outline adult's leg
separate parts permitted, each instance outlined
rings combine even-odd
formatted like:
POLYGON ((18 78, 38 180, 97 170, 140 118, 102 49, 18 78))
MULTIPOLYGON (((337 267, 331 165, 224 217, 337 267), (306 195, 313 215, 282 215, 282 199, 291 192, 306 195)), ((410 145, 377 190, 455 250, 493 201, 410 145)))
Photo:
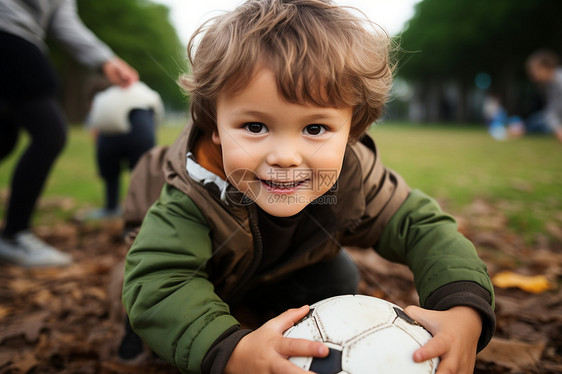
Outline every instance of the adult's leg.
POLYGON ((15 124, 11 115, 10 107, 8 103, 3 101, 0 98, 0 162, 6 158, 12 152, 16 145, 19 137, 19 127, 15 124))
POLYGON ((11 180, 11 194, 5 220, 4 236, 9 237, 19 232, 29 228, 32 214, 55 160, 66 144, 67 132, 65 120, 61 109, 53 96, 32 99, 15 105, 13 109, 13 120, 30 134, 30 142, 17 164, 11 180))
POLYGON ((44 53, 35 45, 17 36, 0 31, 0 49, 4 52, 0 64, 0 159, 6 157, 16 145, 18 133, 22 128, 29 133, 30 141, 17 163, 12 174, 11 187, 5 217, 5 227, 0 237, 0 260, 27 267, 67 265, 73 261, 70 255, 60 252, 37 238, 29 229, 32 214, 54 162, 66 143, 66 126, 63 114, 56 100, 57 82, 55 72, 44 53))

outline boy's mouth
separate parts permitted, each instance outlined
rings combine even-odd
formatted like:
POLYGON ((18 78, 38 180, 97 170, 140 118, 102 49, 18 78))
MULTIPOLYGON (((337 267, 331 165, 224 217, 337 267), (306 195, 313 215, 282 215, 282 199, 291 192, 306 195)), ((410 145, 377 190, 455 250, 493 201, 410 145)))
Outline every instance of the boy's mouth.
POLYGON ((260 179, 261 182, 269 189, 276 190, 289 191, 294 190, 300 186, 308 181, 308 179, 297 181, 277 181, 260 179))

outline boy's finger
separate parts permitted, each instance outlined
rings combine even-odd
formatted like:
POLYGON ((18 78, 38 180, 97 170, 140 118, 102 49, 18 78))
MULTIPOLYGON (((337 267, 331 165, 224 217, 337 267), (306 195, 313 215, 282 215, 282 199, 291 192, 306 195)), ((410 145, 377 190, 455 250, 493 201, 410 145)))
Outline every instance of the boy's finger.
POLYGON ((474 368, 472 365, 472 369, 469 364, 468 367, 463 367, 458 365, 456 361, 452 359, 445 359, 440 362, 437 368, 436 374, 444 374, 455 373, 459 374, 463 373, 464 374, 470 374, 474 372, 474 368))
POLYGON ((411 305, 404 308, 404 312, 409 316, 415 320, 417 321, 418 318, 422 317, 424 310, 420 307, 412 305, 411 305))
POLYGON ((287 338, 282 338, 279 342, 277 351, 280 355, 288 357, 298 356, 305 357, 311 356, 318 357, 324 357, 328 355, 329 351, 328 347, 320 342, 312 341, 303 339, 287 338))
POLYGON ((439 357, 447 353, 450 349, 450 345, 447 340, 441 339, 438 335, 428 341, 425 345, 414 352, 413 359, 416 362, 421 362, 437 357, 439 357))
POLYGON ((310 306, 306 305, 302 307, 297 309, 290 309, 269 321, 267 325, 272 328, 277 332, 281 334, 291 327, 297 322, 307 315, 310 306))
POLYGON ((271 368, 273 373, 292 374, 302 374, 309 373, 309 372, 302 369, 291 362, 285 359, 280 359, 273 362, 271 368))
POLYGON ((404 311, 406 314, 419 323, 425 328, 433 335, 435 335, 435 322, 431 317, 436 311, 427 310, 416 306, 409 306, 404 309, 404 311))

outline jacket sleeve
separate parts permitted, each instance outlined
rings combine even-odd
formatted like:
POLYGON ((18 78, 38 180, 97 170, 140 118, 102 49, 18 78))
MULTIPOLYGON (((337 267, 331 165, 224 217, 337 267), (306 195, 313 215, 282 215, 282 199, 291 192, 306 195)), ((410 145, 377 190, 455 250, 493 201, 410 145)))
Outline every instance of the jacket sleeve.
POLYGON ((190 198, 175 188, 168 185, 164 188, 159 200, 150 209, 141 227, 139 234, 127 256, 123 292, 123 301, 134 330, 159 356, 176 366, 184 373, 200 373, 202 360, 213 343, 227 330, 240 324, 230 314, 228 305, 215 294, 213 284, 209 281, 206 269, 206 263, 212 255, 210 232, 204 218, 190 198))
POLYGON ((482 319, 482 330, 477 349, 479 351, 485 347, 491 339, 495 330, 494 299, 493 287, 485 264, 479 257, 472 243, 459 232, 455 220, 450 216, 443 213, 435 201, 418 190, 412 190, 408 197, 389 222, 375 248, 382 256, 392 261, 401 262, 409 266, 414 276, 414 281, 420 297, 420 305, 425 308, 436 310, 445 310, 455 306, 469 306, 478 311, 482 319))
POLYGON ((76 59, 83 64, 92 68, 98 68, 105 62, 111 59, 114 55, 113 51, 104 43, 95 36, 93 32, 84 25, 77 13, 75 0, 62 0, 59 7, 55 12, 49 26, 48 33, 61 43, 68 52, 76 59))
POLYGON ((392 261, 404 263, 410 268, 414 276, 414 281, 420 297, 420 304, 424 306, 429 296, 439 288, 450 283, 463 281, 474 282, 484 288, 490 295, 490 303, 493 307, 493 288, 484 263, 479 257, 472 243, 459 232, 455 220, 450 216, 442 212, 436 201, 418 190, 412 190, 407 198, 391 219, 385 228, 381 237, 375 248, 382 256, 392 261))

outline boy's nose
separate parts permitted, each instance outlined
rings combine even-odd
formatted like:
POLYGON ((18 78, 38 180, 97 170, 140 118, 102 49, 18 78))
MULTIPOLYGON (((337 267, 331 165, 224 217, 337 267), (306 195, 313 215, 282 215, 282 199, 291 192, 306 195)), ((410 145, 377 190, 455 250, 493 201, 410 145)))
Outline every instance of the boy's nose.
POLYGON ((286 141, 276 141, 272 146, 267 156, 267 162, 270 166, 274 166, 284 168, 294 167, 298 166, 302 163, 302 159, 296 143, 288 140, 286 141))

